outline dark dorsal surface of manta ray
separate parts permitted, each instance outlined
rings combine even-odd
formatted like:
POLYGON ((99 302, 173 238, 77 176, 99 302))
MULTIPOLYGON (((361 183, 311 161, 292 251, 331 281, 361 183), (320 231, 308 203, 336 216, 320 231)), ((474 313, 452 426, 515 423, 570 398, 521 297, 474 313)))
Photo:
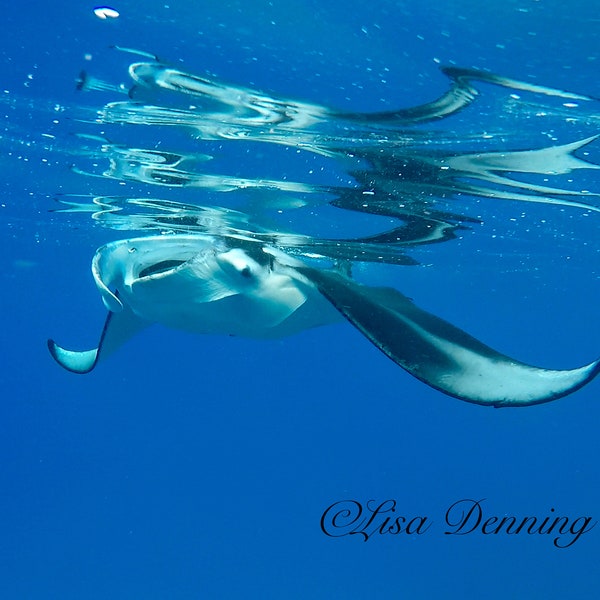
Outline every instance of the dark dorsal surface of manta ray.
POLYGON ((550 401, 575 391, 593 379, 600 371, 600 360, 572 370, 550 370, 527 365, 499 353, 453 325, 421 309, 395 289, 362 285, 334 271, 311 267, 273 247, 252 241, 235 240, 233 245, 222 238, 206 235, 170 235, 127 239, 110 243, 98 249, 92 263, 93 276, 108 314, 98 347, 87 351, 66 350, 49 339, 49 351, 60 365, 74 373, 87 373, 139 331, 154 322, 197 333, 234 335, 255 338, 279 338, 307 329, 346 319, 392 360, 408 372, 430 386, 461 400, 494 407, 531 405, 550 401))

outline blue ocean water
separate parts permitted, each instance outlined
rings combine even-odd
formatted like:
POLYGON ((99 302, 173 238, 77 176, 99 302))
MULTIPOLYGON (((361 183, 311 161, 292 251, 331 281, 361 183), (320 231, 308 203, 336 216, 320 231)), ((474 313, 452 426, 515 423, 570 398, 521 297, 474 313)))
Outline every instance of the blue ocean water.
MULTIPOLYGON (((98 19, 93 2, 33 2, 3 7, 0 166, 4 193, 0 202, 3 358, 0 451, 0 597, 10 598, 594 598, 600 587, 596 559, 600 546, 600 527, 580 535, 527 534, 485 533, 479 527, 464 535, 447 535, 456 512, 479 500, 485 517, 568 517, 570 528, 600 518, 598 467, 598 380, 564 399, 538 406, 498 410, 458 401, 430 388, 399 369, 347 324, 337 324, 273 342, 202 336, 156 327, 146 330, 87 376, 60 370, 46 350, 48 336, 79 349, 97 342, 105 314, 88 267, 98 245, 140 233, 118 221, 107 225, 87 212, 55 212, 61 200, 88 204, 93 197, 152 198, 260 212, 262 220, 282 229, 335 239, 376 233, 381 222, 367 214, 295 206, 306 194, 186 188, 102 175, 122 148, 209 154, 207 172, 321 185, 353 185, 346 165, 292 146, 197 139, 185 129, 99 122, 98 113, 109 102, 128 101, 128 64, 152 59, 113 46, 149 53, 181 71, 349 113, 379 112, 431 103, 450 87, 439 65, 481 69, 522 81, 598 98, 599 25, 595 2, 432 2, 251 1, 237 2, 114 2, 119 18, 98 19), (428 519, 422 533, 327 536, 326 508, 341 500, 374 506, 395 499, 397 516, 428 519), (110 89, 76 90, 82 70, 110 89)), ((600 327, 595 313, 600 293, 597 211, 567 205, 463 194, 439 205, 479 219, 451 240, 407 250, 420 264, 409 266, 357 262, 352 273, 367 284, 394 286, 422 306, 520 361, 556 368, 577 367, 599 356, 600 327)), ((598 103, 566 101, 481 83, 478 100, 452 118, 415 129, 432 132, 432 141, 451 134, 457 142, 478 144, 483 135, 506 136, 506 152, 574 142, 598 134, 598 103)), ((511 175, 520 181, 599 193, 600 146, 597 140, 576 153, 591 167, 546 177, 511 175)), ((431 154, 454 146, 433 145, 431 154)))

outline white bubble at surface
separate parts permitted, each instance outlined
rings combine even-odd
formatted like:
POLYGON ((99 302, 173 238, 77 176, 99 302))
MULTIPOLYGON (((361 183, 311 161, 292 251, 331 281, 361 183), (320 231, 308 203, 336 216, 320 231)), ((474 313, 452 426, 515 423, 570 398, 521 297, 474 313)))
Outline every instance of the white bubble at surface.
POLYGON ((106 6, 103 6, 94 8, 94 13, 99 19, 117 18, 120 16, 118 11, 110 7, 106 6))

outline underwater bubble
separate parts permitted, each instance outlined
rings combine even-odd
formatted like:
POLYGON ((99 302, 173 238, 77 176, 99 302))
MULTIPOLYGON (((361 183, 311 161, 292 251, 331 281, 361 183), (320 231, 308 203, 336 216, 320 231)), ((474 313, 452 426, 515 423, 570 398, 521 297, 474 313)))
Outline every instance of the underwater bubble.
POLYGON ((94 13, 99 19, 117 18, 120 16, 118 11, 110 7, 104 6, 94 8, 94 13))

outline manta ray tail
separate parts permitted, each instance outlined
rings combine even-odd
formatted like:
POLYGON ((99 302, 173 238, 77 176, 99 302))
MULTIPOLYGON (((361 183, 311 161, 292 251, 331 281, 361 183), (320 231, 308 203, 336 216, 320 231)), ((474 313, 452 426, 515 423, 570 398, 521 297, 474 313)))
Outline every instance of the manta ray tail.
POLYGON ((373 288, 356 283, 335 273, 308 268, 299 268, 331 303, 375 345, 401 367, 425 383, 447 394, 469 402, 495 407, 532 405, 551 401, 575 391, 597 376, 600 371, 600 360, 572 370, 550 370, 527 365, 497 352, 453 325, 417 307, 413 302, 396 290, 389 288, 373 288))
POLYGON ((124 306, 123 310, 119 312, 108 312, 97 349, 81 351, 68 350, 60 346, 51 338, 47 342, 50 353, 59 365, 73 373, 82 374, 88 373, 93 370, 98 362, 111 354, 139 331, 147 326, 148 322, 137 317, 128 307, 124 306))

